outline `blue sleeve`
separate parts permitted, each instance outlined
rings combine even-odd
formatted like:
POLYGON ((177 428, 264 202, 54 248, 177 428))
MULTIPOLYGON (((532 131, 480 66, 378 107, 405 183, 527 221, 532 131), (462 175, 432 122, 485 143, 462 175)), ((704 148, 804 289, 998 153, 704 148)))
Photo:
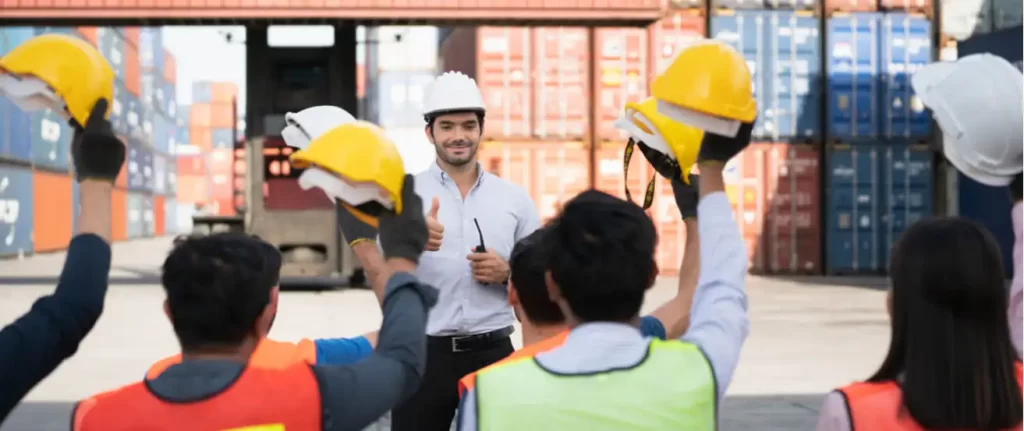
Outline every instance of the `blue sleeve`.
POLYGON ((341 338, 317 339, 314 341, 316 349, 316 360, 317 365, 348 365, 370 356, 373 352, 373 348, 367 338, 361 336, 352 338, 341 338))
POLYGON ((653 316, 642 316, 640 323, 640 329, 643 336, 648 336, 657 338, 663 340, 666 338, 666 331, 662 322, 653 316))

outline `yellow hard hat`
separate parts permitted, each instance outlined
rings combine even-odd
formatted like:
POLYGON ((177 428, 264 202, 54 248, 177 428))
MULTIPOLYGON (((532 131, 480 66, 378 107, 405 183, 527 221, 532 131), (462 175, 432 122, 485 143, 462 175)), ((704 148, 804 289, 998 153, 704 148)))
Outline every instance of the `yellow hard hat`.
MULTIPOLYGON (((675 121, 657 112, 657 101, 652 97, 638 103, 632 102, 626 104, 623 115, 615 123, 617 127, 627 132, 630 138, 626 146, 624 158, 624 177, 628 176, 629 162, 632 156, 634 146, 639 147, 643 155, 659 174, 668 179, 679 178, 689 185, 689 175, 696 162, 704 132, 698 129, 675 121)), ((653 200, 655 178, 653 176, 648 184, 643 208, 649 208, 653 200)), ((630 192, 627 187, 626 191, 627 197, 631 199, 630 192)))
POLYGON ((378 225, 378 217, 384 211, 390 210, 400 214, 402 210, 401 195, 405 172, 403 161, 395 145, 377 125, 363 121, 355 121, 334 128, 311 141, 308 147, 292 154, 290 159, 294 167, 307 170, 299 177, 300 186, 304 189, 319 187, 331 197, 341 202, 342 206, 360 220, 375 227, 378 225))
POLYGON ((658 75, 652 83, 652 94, 657 101, 658 111, 672 119, 718 135, 734 138, 742 123, 752 123, 757 115, 757 106, 753 95, 751 71, 742 55, 730 46, 718 41, 705 41, 689 47, 682 51, 662 74, 658 75))
POLYGON ((95 103, 102 98, 108 101, 108 111, 113 102, 114 71, 97 49, 85 41, 69 35, 59 34, 43 34, 27 40, 0 58, 0 93, 8 97, 24 111, 33 111, 48 108, 81 126, 85 125, 95 103))

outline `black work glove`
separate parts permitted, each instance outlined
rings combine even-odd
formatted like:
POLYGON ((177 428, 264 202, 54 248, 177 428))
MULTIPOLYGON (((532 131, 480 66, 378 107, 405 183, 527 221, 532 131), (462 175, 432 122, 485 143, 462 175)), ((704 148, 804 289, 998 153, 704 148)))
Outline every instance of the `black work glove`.
POLYGON ((690 184, 684 183, 681 178, 672 178, 671 184, 677 206, 684 220, 697 217, 697 208, 699 200, 699 175, 690 173, 689 178, 690 184))
POLYGON ((1024 186, 1024 183, 1022 183, 1022 173, 1018 173, 1010 184, 1009 187, 1010 195, 1011 199, 1011 203, 1015 203, 1022 200, 1022 186, 1024 186))
POLYGON ((110 123, 104 116, 109 102, 105 99, 100 99, 93 107, 84 128, 79 126, 76 121, 71 121, 71 125, 75 129, 71 148, 76 180, 80 182, 87 179, 101 180, 113 183, 122 167, 125 161, 125 146, 114 133, 110 123))
POLYGON ((698 156, 698 162, 711 161, 726 162, 744 149, 750 144, 753 123, 742 123, 735 138, 731 138, 706 132, 704 134, 698 156))
POLYGON ((338 208, 338 223, 345 240, 350 246, 363 241, 375 241, 377 236, 377 229, 355 217, 352 213, 346 210, 339 205, 338 208))
POLYGON ((379 235, 385 258, 402 258, 417 262, 424 251, 428 238, 428 234, 422 200, 415 192, 413 176, 406 174, 404 180, 401 197, 402 201, 402 210, 400 215, 390 211, 385 211, 379 218, 379 235))

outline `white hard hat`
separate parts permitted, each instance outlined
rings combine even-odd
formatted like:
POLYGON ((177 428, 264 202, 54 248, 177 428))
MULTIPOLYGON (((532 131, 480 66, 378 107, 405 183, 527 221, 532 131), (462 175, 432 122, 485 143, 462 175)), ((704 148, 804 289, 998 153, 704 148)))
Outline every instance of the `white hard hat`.
POLYGON ((943 151, 945 156, 960 172, 981 183, 992 186, 1007 186, 1014 176, 1024 170, 1024 90, 1021 71, 1002 58, 987 53, 966 56, 955 62, 941 62, 928 65, 913 75, 912 87, 924 105, 930 109, 943 134, 943 151))
POLYGON ((449 112, 467 111, 484 113, 485 109, 482 95, 475 80, 460 72, 451 71, 443 74, 435 79, 426 89, 423 116, 429 117, 449 112))
POLYGON ((327 132, 341 125, 356 122, 355 117, 343 109, 335 106, 322 105, 307 108, 297 113, 290 113, 285 114, 286 127, 282 130, 282 136, 288 146, 304 149, 308 147, 311 142, 327 132))

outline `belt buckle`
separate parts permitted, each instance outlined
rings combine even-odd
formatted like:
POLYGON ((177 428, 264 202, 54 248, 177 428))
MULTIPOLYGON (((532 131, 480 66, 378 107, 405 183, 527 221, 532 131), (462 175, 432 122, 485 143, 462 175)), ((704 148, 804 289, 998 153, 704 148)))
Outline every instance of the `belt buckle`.
POLYGON ((474 336, 471 335, 467 336, 455 336, 451 337, 451 342, 452 352, 464 352, 472 349, 460 349, 458 346, 458 342, 463 340, 472 338, 474 336))

